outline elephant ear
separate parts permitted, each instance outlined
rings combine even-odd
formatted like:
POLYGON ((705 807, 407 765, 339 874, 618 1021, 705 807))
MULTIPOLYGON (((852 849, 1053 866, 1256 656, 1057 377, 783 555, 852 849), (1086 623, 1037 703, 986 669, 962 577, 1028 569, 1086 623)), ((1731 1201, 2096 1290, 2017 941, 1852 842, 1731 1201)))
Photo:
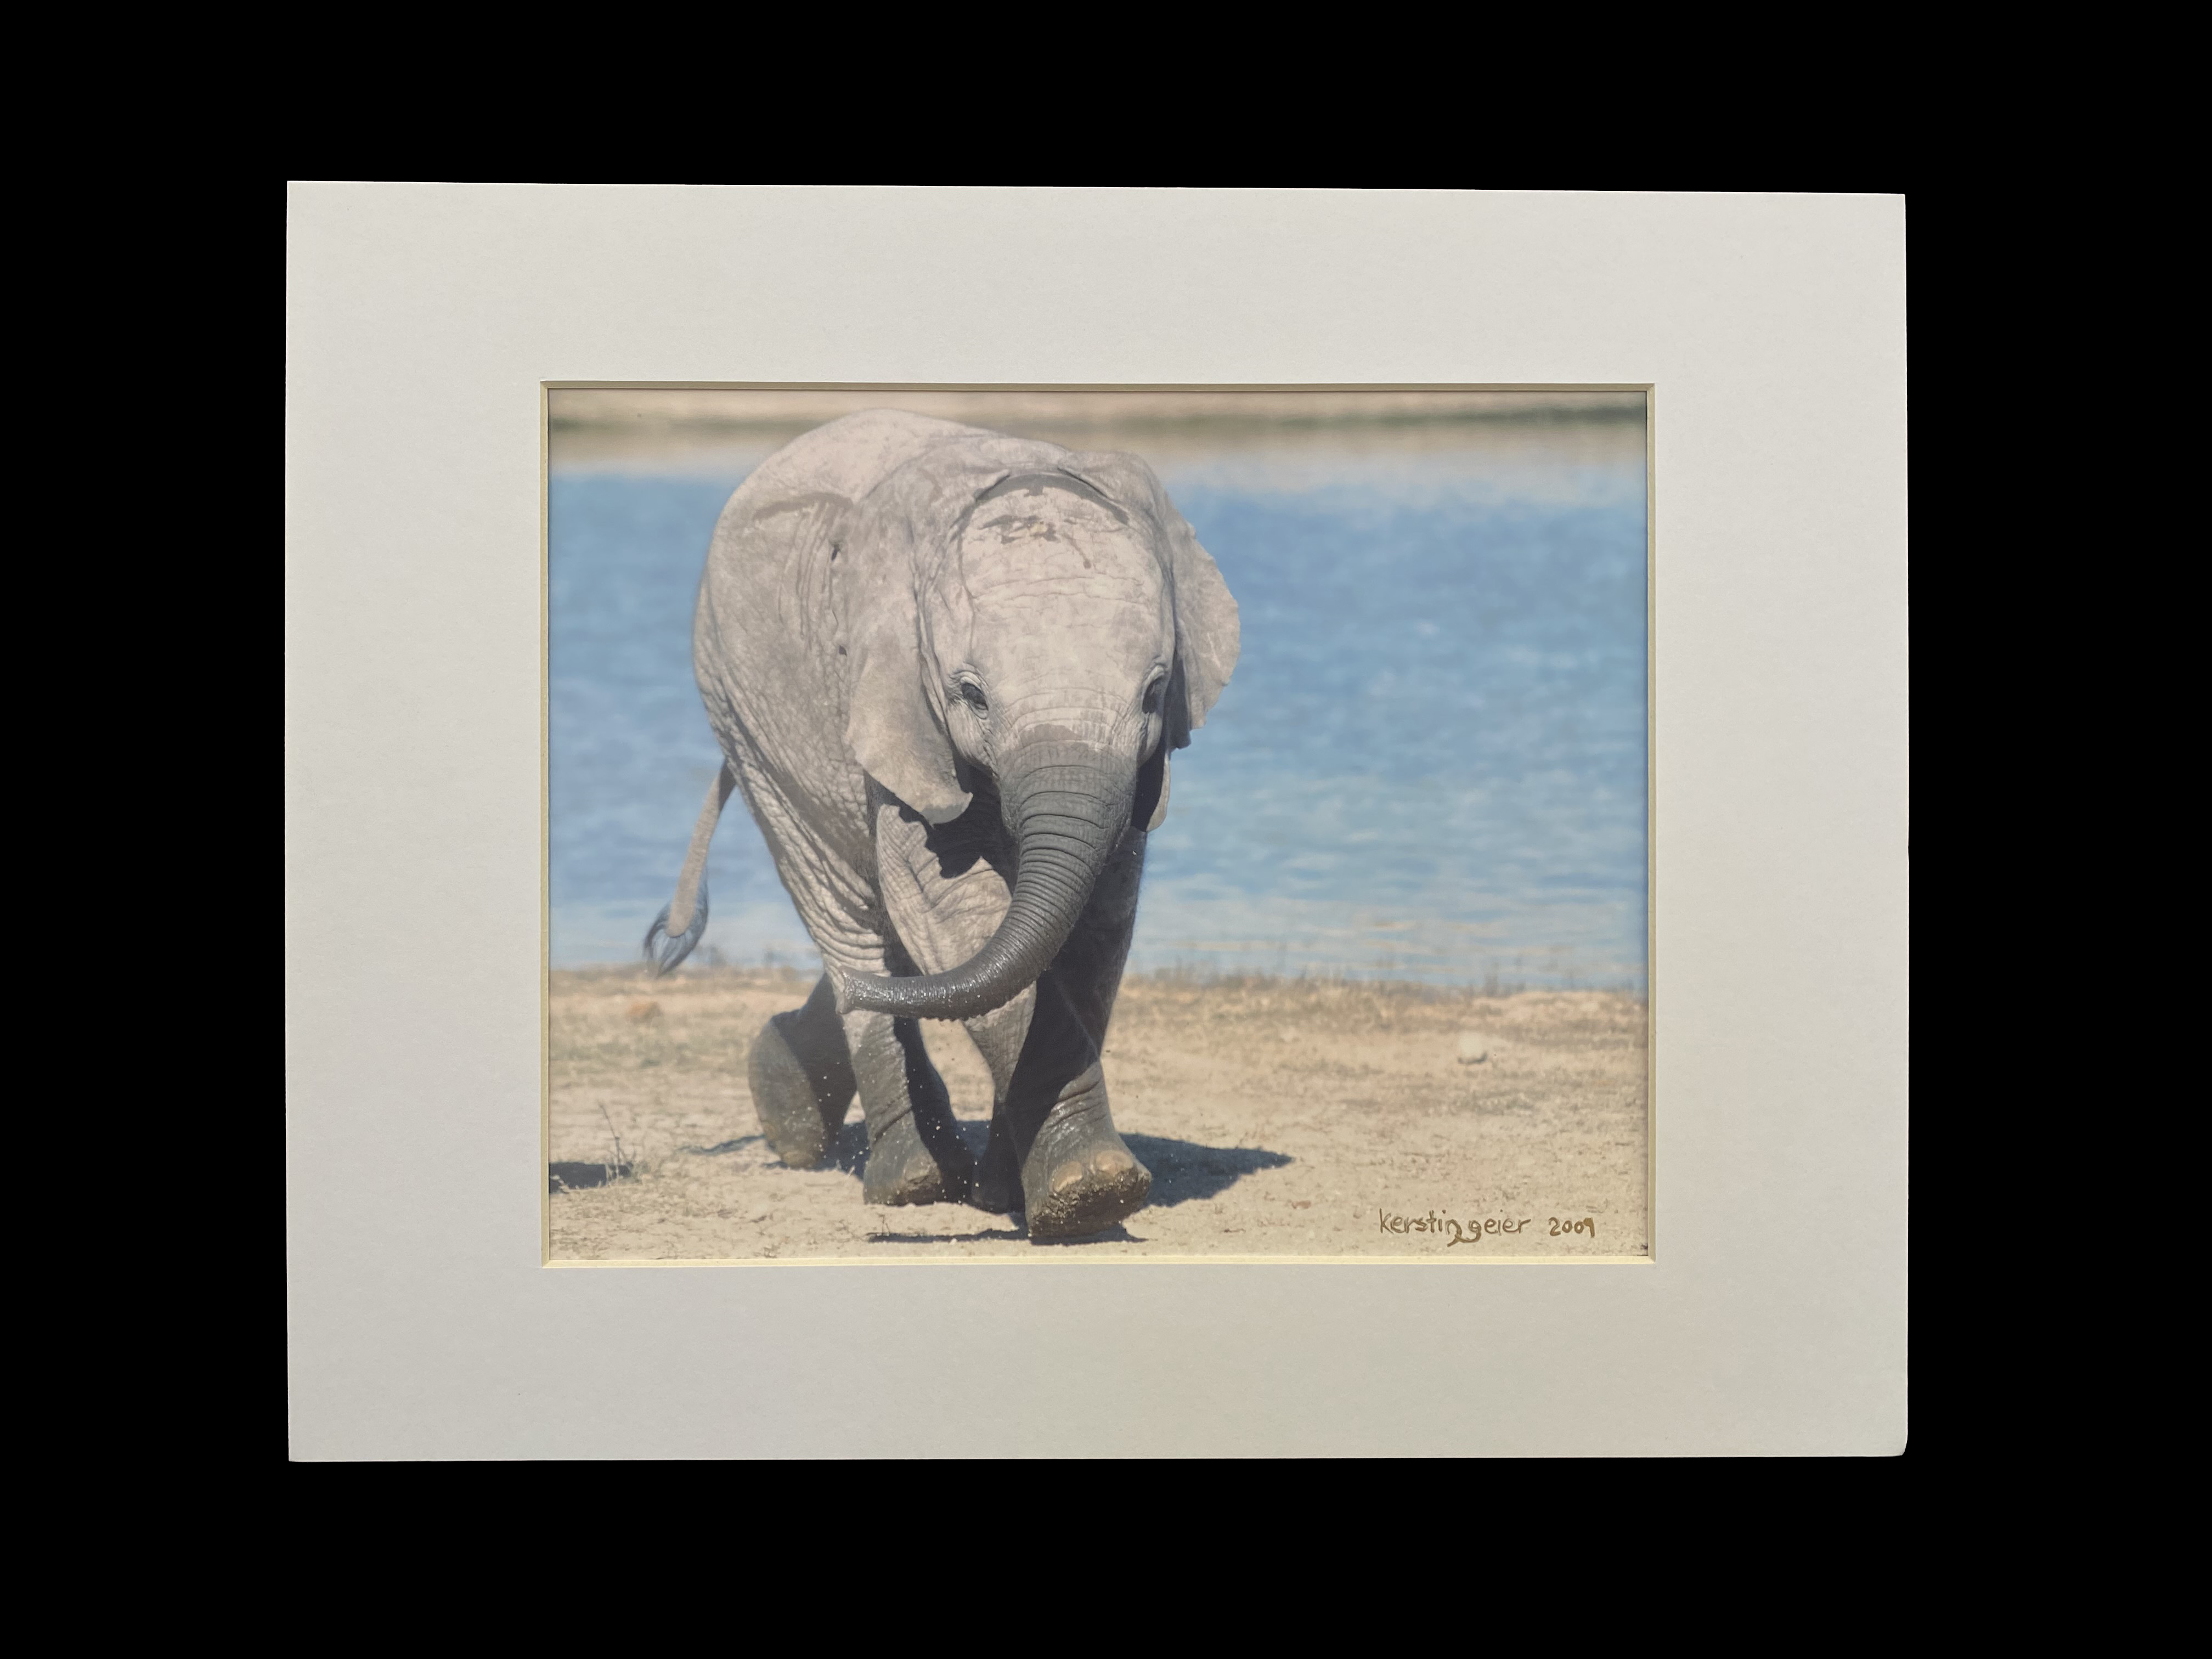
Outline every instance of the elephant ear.
POLYGON ((1177 676, 1182 681, 1184 721, 1173 746, 1188 746, 1189 729, 1199 727, 1225 688, 1238 660, 1241 644, 1240 611, 1215 563, 1162 489, 1158 500, 1173 560, 1177 634, 1177 676))
POLYGON ((926 684, 910 533, 902 526, 902 514, 879 509, 849 520, 836 563, 843 647, 851 660, 850 697, 845 738, 850 753, 870 776, 932 823, 948 823, 965 813, 972 797, 959 784, 952 744, 926 684))
POLYGON ((1188 745, 1190 731, 1201 726, 1233 673, 1240 651, 1239 611, 1218 570, 1147 465, 1136 456, 1113 453, 1071 454, 1062 469, 1089 483, 1125 509, 1141 513, 1157 525, 1170 570, 1177 630, 1176 659, 1167 700, 1169 746, 1179 749, 1188 745))

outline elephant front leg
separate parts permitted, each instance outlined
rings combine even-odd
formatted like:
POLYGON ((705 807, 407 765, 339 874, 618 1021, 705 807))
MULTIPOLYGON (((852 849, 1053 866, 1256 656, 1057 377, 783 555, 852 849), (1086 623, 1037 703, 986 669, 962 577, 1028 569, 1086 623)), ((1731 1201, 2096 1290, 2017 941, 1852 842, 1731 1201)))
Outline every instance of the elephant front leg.
POLYGON ((868 1204, 890 1206, 963 1201, 969 1194, 974 1180, 974 1160, 962 1140, 945 1086, 927 1052, 917 1022, 858 1011, 845 1017, 844 1028, 868 1133, 869 1148, 864 1175, 864 1199, 868 1204))
POLYGON ((993 1029, 984 1021, 968 1027, 1003 1083, 978 1183, 977 1205, 1000 1212, 1021 1206, 1032 1238, 1076 1237, 1104 1231, 1140 1208, 1148 1196, 1152 1176, 1120 1136, 1109 1109, 1100 1055, 1132 937, 1144 852, 1144 836, 1133 834, 1103 872, 1084 917, 1053 967, 1036 983, 1026 1019, 993 1029))
POLYGON ((1003 1007, 963 1024, 992 1074, 994 1109, 988 1140, 978 1170, 971 1201, 977 1208, 999 1215, 1024 1210, 1020 1164, 1014 1150, 1006 1108, 1027 1036, 1038 991, 1034 985, 1003 1007))
POLYGON ((1037 981, 1036 1006, 1006 1097, 994 1121, 991 1145, 985 1159, 986 1186, 1003 1186, 1007 1172, 1016 1171, 1030 1234, 1033 1239, 1080 1237, 1103 1231, 1140 1208, 1148 1196, 1152 1176, 1121 1138, 1112 1119, 1097 1045, 1055 970, 1037 981))

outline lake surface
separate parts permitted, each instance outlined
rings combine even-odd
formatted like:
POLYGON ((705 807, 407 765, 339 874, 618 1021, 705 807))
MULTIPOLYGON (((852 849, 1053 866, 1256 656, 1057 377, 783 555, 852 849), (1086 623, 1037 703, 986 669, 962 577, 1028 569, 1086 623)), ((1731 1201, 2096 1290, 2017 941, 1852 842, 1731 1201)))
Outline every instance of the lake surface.
MULTIPOLYGON (((1146 455, 1219 567, 1242 611, 1243 656, 1223 699, 1174 763, 1170 816, 1151 842, 1132 968, 1338 975, 1453 984, 1646 987, 1646 489, 1641 423, 1471 422, 1463 433, 1367 427, 1284 441, 1128 438, 1117 446, 1146 455)), ((556 436, 550 491, 551 901, 555 965, 635 961, 645 927, 669 897, 702 797, 720 763, 690 672, 691 613, 713 526, 730 493, 767 450, 564 458, 556 436)), ((810 964, 817 961, 749 817, 733 796, 709 864, 712 917, 700 960, 810 964)))

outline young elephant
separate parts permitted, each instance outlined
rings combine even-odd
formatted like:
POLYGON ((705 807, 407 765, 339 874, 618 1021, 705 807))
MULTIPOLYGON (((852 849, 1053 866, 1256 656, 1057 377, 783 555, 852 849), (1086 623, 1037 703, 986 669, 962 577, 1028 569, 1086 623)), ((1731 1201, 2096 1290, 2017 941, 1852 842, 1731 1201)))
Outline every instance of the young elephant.
POLYGON ((1024 1210, 1032 1238, 1078 1236, 1110 1227, 1144 1203, 1152 1178, 1115 1130, 1099 1057, 1131 939, 1146 839, 1167 808, 1169 751, 1185 746, 1228 680, 1238 654, 1238 611, 1218 571, 1145 463, 1127 454, 1085 453, 904 413, 872 410, 820 427, 772 456, 733 495, 717 526, 696 616, 695 672, 726 763, 698 823, 673 901, 647 933, 647 958, 663 974, 682 961, 705 931, 707 845, 731 789, 740 788, 827 970, 804 1007, 771 1018, 752 1048, 750 1083, 766 1138, 786 1163, 804 1169, 824 1162, 856 1089, 868 1127, 866 1201, 887 1205, 963 1200, 994 1213, 1024 1210), (990 1066, 996 1098, 985 1157, 974 1168, 915 1021, 962 1020, 990 1066))

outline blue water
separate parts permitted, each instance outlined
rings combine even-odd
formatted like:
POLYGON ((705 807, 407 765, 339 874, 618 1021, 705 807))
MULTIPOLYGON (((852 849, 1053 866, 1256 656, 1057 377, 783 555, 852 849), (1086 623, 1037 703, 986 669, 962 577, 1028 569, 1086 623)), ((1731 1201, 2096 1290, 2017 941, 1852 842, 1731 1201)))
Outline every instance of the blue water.
MULTIPOLYGON (((1170 817, 1152 839, 1132 965, 1537 986, 1644 986, 1646 796, 1645 505, 1642 465, 1504 467, 1473 457, 1392 467, 1366 455, 1336 467, 1305 457, 1292 467, 1161 464, 1164 481, 1221 569, 1242 610, 1243 656, 1222 701, 1174 763, 1170 817)), ((704 477, 557 471, 550 484, 552 908, 556 964, 628 960, 671 888, 718 757, 691 679, 691 610, 713 523, 740 475, 704 477)), ((710 866, 713 916, 701 959, 808 964, 816 960, 750 819, 734 809, 717 835, 710 866)))

